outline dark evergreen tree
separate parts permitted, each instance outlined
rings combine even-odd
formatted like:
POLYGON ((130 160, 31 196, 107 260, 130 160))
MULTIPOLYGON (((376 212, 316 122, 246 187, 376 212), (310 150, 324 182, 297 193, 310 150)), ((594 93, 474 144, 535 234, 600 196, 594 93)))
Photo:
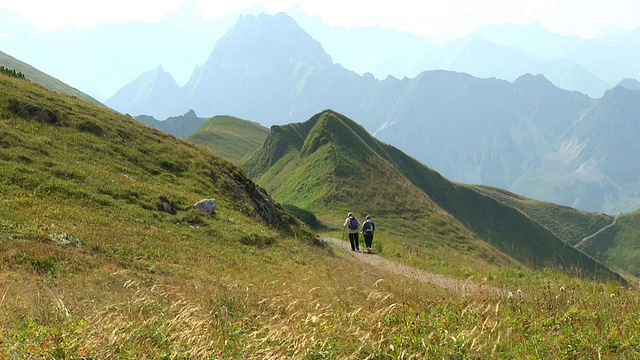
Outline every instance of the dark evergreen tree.
POLYGON ((21 72, 19 72, 14 69, 10 69, 4 66, 0 66, 0 73, 17 78, 26 80, 26 79, 25 75, 21 72))

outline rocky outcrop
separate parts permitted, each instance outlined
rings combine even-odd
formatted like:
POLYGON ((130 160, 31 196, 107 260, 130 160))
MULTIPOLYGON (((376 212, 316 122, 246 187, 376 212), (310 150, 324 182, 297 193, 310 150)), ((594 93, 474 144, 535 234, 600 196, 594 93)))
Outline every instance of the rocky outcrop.
POLYGON ((42 106, 33 104, 16 102, 9 107, 16 115, 24 119, 29 120, 34 119, 41 123, 46 124, 59 124, 59 120, 57 115, 53 112, 47 109, 42 106))
POLYGON ((203 212, 205 212, 211 214, 215 214, 217 206, 216 201, 215 199, 204 199, 199 201, 193 206, 197 209, 203 212))

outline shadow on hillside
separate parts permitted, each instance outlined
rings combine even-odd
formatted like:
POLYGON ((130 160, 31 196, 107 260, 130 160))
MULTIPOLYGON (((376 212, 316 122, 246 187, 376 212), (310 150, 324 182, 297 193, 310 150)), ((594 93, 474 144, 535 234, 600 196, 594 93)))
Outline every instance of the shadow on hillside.
POLYGON ((287 204, 283 204, 283 207, 292 215, 296 218, 301 221, 309 227, 312 231, 316 232, 320 232, 327 231, 329 228, 324 224, 311 212, 307 210, 299 208, 293 205, 287 204))

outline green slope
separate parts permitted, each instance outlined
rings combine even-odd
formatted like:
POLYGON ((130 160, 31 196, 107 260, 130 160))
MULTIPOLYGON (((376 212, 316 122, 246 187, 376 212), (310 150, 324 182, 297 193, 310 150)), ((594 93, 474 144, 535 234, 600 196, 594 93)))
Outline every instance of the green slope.
POLYGON ((73 96, 92 104, 104 106, 100 102, 88 95, 74 88, 51 76, 46 74, 31 66, 1 51, 0 52, 0 65, 23 73, 27 79, 39 84, 50 90, 73 96))
POLYGON ((579 243, 582 239, 593 234, 613 221, 613 217, 605 214, 588 212, 556 204, 529 199, 519 195, 497 188, 486 186, 472 186, 475 190, 493 198, 519 210, 550 230, 557 236, 564 241, 572 245, 579 243))
POLYGON ((516 209, 478 192, 471 187, 453 183, 391 146, 379 142, 353 121, 337 113, 328 110, 316 115, 305 123, 272 127, 272 133, 263 146, 245 162, 244 167, 250 175, 279 201, 316 212, 319 217, 337 225, 346 210, 355 209, 359 214, 374 213, 382 225, 397 232, 385 235, 398 241, 429 249, 439 248, 476 259, 502 259, 497 262, 506 263, 496 249, 521 263, 534 268, 545 266, 558 266, 568 271, 577 270, 585 276, 600 274, 611 275, 608 269, 590 257, 567 245, 551 232, 516 209))
POLYGON ((244 120, 229 116, 215 116, 204 124, 196 131, 188 137, 189 140, 208 147, 224 158, 234 162, 238 162, 245 156, 253 152, 262 144, 269 134, 269 130, 257 123, 244 120))
POLYGON ((468 269, 510 264, 517 267, 513 261, 479 239, 444 211, 436 206, 426 195, 411 184, 389 163, 384 153, 388 146, 381 144, 369 135, 361 126, 332 111, 324 111, 306 122, 272 127, 270 135, 262 146, 245 161, 244 166, 248 173, 277 200, 282 203, 311 211, 328 226, 340 228, 348 211, 352 211, 362 219, 366 213, 373 216, 379 229, 376 242, 388 255, 401 257, 405 261, 414 265, 461 276, 468 276, 468 269), (458 263, 454 264, 442 260, 454 253, 459 254, 458 263))
POLYGON ((620 215, 617 219, 615 224, 600 233, 589 239, 579 246, 581 250, 599 259, 612 268, 622 272, 631 274, 637 278, 640 277, 640 210, 630 214, 620 215))
MULTIPOLYGON (((223 305, 238 310, 262 300, 271 291, 290 288, 270 283, 277 279, 295 287, 302 285, 300 275, 306 277, 319 270, 327 272, 316 276, 319 281, 328 281, 342 265, 325 261, 326 253, 314 245, 315 239, 236 166, 214 155, 210 150, 147 127, 133 119, 65 95, 49 91, 31 82, 0 75, 0 250, 0 286, 2 293, 0 321, 0 352, 12 358, 79 358, 88 353, 97 358, 159 358, 177 353, 182 357, 200 358, 189 351, 204 335, 181 329, 189 338, 166 337, 162 329, 173 333, 172 322, 181 311, 199 310, 188 315, 209 329, 201 344, 213 354, 217 348, 221 357, 243 357, 242 345, 224 345, 225 339, 217 336, 230 328, 227 320, 217 323, 207 316, 223 305), (216 198, 218 207, 215 215, 200 213, 192 205, 203 198, 216 198), (161 198, 167 198, 171 209, 164 211, 161 198), (247 303, 232 305, 242 297, 247 303)), ((226 317, 231 322, 240 322, 241 314, 226 317)))
POLYGON ((628 276, 640 277, 640 267, 637 262, 640 257, 640 246, 637 240, 640 234, 640 224, 638 212, 617 217, 599 213, 592 213, 550 203, 533 200, 499 189, 483 186, 474 186, 474 189, 516 208, 523 212, 542 225, 549 229, 561 239, 601 262, 612 269, 628 276), (609 226, 615 222, 614 226, 609 226))

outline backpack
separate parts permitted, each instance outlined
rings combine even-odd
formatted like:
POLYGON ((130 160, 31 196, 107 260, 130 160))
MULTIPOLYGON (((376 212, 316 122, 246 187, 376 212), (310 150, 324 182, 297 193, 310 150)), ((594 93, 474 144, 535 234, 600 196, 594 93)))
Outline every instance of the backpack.
POLYGON ((363 233, 368 234, 373 234, 374 230, 374 226, 372 222, 370 221, 365 221, 363 224, 363 233))
POLYGON ((357 230, 359 228, 359 224, 358 220, 354 217, 352 217, 350 218, 349 229, 352 230, 357 230))

